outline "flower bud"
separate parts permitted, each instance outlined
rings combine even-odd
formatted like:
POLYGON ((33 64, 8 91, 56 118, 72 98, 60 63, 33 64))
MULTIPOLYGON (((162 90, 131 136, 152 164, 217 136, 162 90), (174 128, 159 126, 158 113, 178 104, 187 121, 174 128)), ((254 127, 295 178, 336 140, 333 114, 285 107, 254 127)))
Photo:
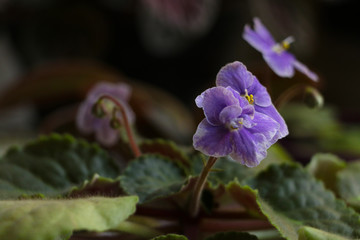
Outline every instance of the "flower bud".
POLYGON ((92 114, 99 118, 101 118, 105 116, 106 114, 106 113, 100 101, 97 101, 92 107, 92 114))
POLYGON ((114 116, 110 121, 110 127, 114 129, 119 129, 121 127, 121 123, 119 119, 118 118, 114 118, 114 116))
POLYGON ((304 101, 307 106, 311 108, 320 108, 323 106, 324 102, 323 96, 321 94, 316 88, 309 86, 305 88, 304 95, 304 101))

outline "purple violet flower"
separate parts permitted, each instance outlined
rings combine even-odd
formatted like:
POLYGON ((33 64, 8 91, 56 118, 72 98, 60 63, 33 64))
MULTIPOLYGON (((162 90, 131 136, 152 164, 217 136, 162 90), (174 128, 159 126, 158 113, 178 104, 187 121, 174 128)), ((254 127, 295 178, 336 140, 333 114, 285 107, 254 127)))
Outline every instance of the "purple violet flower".
POLYGON ((247 99, 243 97, 236 91, 230 87, 214 87, 205 91, 200 95, 195 100, 198 107, 204 109, 205 119, 201 121, 193 137, 193 144, 195 149, 200 151, 207 155, 215 157, 221 157, 229 155, 233 159, 249 167, 253 167, 258 165, 262 159, 266 158, 267 150, 273 142, 274 137, 279 128, 279 124, 267 115, 255 111, 254 107, 247 99))
POLYGON ((314 81, 318 81, 318 77, 315 73, 311 71, 302 63, 296 60, 295 56, 287 51, 286 51, 294 40, 291 36, 287 38, 280 43, 276 42, 270 33, 258 18, 254 18, 254 30, 251 29, 249 25, 245 25, 243 37, 250 45, 262 53, 264 59, 272 70, 280 77, 293 77, 294 73, 294 68, 306 75, 314 81))
POLYGON ((236 91, 247 100, 250 105, 254 106, 255 111, 264 114, 268 116, 274 120, 280 125, 276 133, 270 141, 272 145, 274 143, 279 139, 285 137, 288 133, 288 129, 286 124, 284 120, 278 112, 272 103, 271 98, 266 89, 258 80, 252 73, 247 70, 246 66, 240 62, 236 61, 226 65, 220 69, 219 73, 217 74, 216 83, 217 86, 230 87, 236 91))
MULTIPOLYGON (((118 131, 110 127, 110 115, 112 112, 114 105, 108 101, 104 100, 103 105, 104 109, 109 115, 109 117, 106 116, 102 118, 99 118, 94 115, 92 111, 93 105, 98 101, 99 97, 106 94, 116 98, 124 105, 128 118, 129 122, 133 123, 136 117, 127 103, 131 93, 131 88, 127 84, 121 83, 109 83, 103 82, 97 84, 89 91, 86 99, 79 107, 76 118, 76 124, 79 130, 84 134, 88 134, 95 133, 96 140, 105 146, 109 147, 113 145, 118 141, 119 135, 118 131)), ((121 119, 121 115, 117 111, 116 116, 117 118, 121 119)))

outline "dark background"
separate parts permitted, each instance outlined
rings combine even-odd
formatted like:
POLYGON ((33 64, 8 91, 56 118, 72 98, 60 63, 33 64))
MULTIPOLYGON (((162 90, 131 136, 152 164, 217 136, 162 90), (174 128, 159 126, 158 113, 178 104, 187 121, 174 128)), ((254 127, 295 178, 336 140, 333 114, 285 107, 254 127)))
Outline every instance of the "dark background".
MULTIPOLYGON (((214 6, 209 10, 213 11, 206 29, 190 30, 191 20, 183 28, 165 20, 157 21, 156 17, 149 15, 149 8, 140 1, 91 0, 1 0, 0 5, 0 34, 2 41, 2 50, 0 80, 1 93, 20 81, 22 77, 37 68, 61 60, 84 59, 98 62, 119 72, 130 79, 152 84, 173 94, 190 108, 194 108, 194 98, 206 88, 214 84, 215 76, 221 66, 236 60, 241 61, 261 79, 265 65, 261 55, 243 40, 241 35, 245 24, 251 24, 254 16, 258 16, 273 34, 276 40, 280 41, 290 35, 294 36, 296 40, 290 50, 322 78, 317 86, 323 94, 327 104, 336 105, 347 118, 356 120, 360 112, 359 81, 358 73, 360 66, 360 31, 358 17, 360 13, 358 1, 332 0, 297 0, 293 1, 283 0, 237 0, 207 1, 214 6)), ((310 83, 302 74, 295 76, 302 81, 310 83)), ((291 83, 292 79, 278 80, 285 85, 291 83)), ((191 16, 191 6, 182 12, 191 16)))

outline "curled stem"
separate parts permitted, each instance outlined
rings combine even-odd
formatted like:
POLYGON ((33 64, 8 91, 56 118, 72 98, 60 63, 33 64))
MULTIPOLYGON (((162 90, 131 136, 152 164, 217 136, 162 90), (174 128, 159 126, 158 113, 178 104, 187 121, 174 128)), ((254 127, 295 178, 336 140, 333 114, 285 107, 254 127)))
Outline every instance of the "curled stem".
POLYGON ((275 104, 275 106, 278 110, 293 98, 303 93, 307 86, 303 84, 298 84, 291 87, 286 90, 276 99, 275 104))
POLYGON ((215 163, 217 159, 216 157, 209 157, 209 158, 206 164, 203 168, 201 173, 196 182, 195 187, 193 191, 191 196, 190 203, 189 212, 191 217, 195 217, 198 215, 201 199, 201 197, 206 181, 212 167, 215 163))
POLYGON ((323 105, 323 101, 324 103, 323 97, 319 91, 315 88, 311 86, 302 84, 298 84, 288 89, 281 94, 278 98, 275 103, 275 105, 278 109, 282 107, 285 104, 298 95, 302 94, 303 96, 303 100, 306 105, 311 108, 321 108, 323 105))
POLYGON ((130 146, 135 156, 135 157, 139 157, 141 154, 141 152, 136 142, 135 141, 133 133, 130 126, 126 112, 124 107, 122 103, 115 98, 111 96, 107 95, 102 95, 99 99, 98 101, 100 101, 104 99, 110 100, 112 102, 116 105, 116 109, 120 112, 122 117, 124 126, 128 137, 130 146))

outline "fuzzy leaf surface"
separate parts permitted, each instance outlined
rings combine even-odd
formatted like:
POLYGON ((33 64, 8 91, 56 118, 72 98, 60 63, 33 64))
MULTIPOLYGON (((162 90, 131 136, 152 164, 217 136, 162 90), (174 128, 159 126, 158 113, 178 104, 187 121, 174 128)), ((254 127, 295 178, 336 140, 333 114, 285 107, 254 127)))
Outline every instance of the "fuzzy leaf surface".
POLYGON ((346 162, 345 162, 335 155, 326 153, 318 153, 313 156, 310 163, 306 166, 306 169, 316 178, 320 180, 325 184, 326 188, 336 192, 336 176, 337 172, 338 172, 346 167, 346 162))
POLYGON ((96 174, 109 178, 116 178, 119 174, 118 167, 105 151, 96 145, 87 142, 83 140, 78 140, 69 135, 53 134, 49 136, 43 136, 21 148, 17 147, 10 148, 6 154, 0 160, 0 198, 3 199, 15 198, 21 195, 29 195, 41 193, 50 196, 55 196, 60 195, 68 191, 73 187, 78 185, 91 178, 96 174))
POLYGON ((150 239, 153 240, 188 240, 188 238, 182 235, 174 234, 166 234, 168 235, 163 235, 150 239))
POLYGON ((329 233, 321 230, 310 227, 305 226, 305 227, 300 228, 298 232, 299 234, 299 240, 348 240, 348 238, 345 238, 338 235, 329 233))
POLYGON ((66 197, 73 198, 77 198, 93 196, 101 196, 114 197, 118 196, 125 195, 121 188, 119 186, 119 180, 110 179, 108 178, 104 178, 96 174, 95 174, 91 180, 87 180, 82 183, 81 185, 73 187, 66 195, 66 197))
POLYGON ((326 233, 338 235, 350 239, 356 239, 360 237, 360 215, 356 213, 353 209, 346 206, 344 201, 336 199, 331 191, 325 189, 323 184, 315 179, 311 175, 298 165, 272 165, 266 170, 246 182, 248 186, 242 187, 237 183, 233 183, 228 186, 229 190, 234 192, 237 188, 247 188, 251 187, 261 211, 286 239, 294 240, 299 238, 299 229, 306 226, 326 232, 326 233))
POLYGON ((140 145, 140 147, 143 153, 147 153, 160 154, 180 163, 185 166, 189 167, 189 160, 187 156, 173 141, 161 139, 150 139, 152 140, 147 140, 143 141, 140 145))
POLYGON ((152 200, 159 197, 164 197, 175 193, 181 190, 182 186, 186 183, 187 176, 183 168, 165 156, 153 154, 144 154, 135 160, 131 161, 121 176, 120 181, 122 187, 129 195, 139 195, 140 203, 152 200))
POLYGON ((96 197, 81 199, 43 200, 6 200, 0 201, 0 239, 23 240, 66 240, 72 235, 73 231, 83 230, 92 231, 104 231, 114 229, 122 222, 135 212, 135 209, 138 198, 135 196, 128 196, 126 197, 112 198, 96 197))
POLYGON ((360 209, 360 162, 358 161, 354 162, 348 163, 347 167, 337 173, 337 191, 340 196, 353 207, 359 211, 360 209))

